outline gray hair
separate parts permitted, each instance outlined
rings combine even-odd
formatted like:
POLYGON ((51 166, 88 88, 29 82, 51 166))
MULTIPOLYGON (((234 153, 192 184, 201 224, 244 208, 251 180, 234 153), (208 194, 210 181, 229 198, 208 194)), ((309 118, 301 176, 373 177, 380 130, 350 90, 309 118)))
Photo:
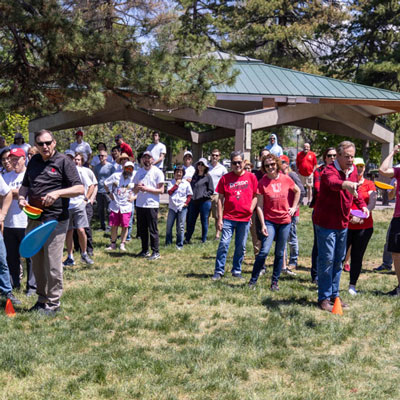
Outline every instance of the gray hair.
POLYGON ((34 133, 34 139, 36 143, 37 138, 45 134, 49 134, 51 136, 52 140, 55 140, 55 138, 52 132, 48 130, 43 129, 34 133))
POLYGON ((243 152, 238 150, 239 151, 235 151, 231 152, 230 156, 230 160, 233 161, 234 158, 238 156, 240 156, 243 162, 244 158, 244 154, 243 152))
POLYGON ((343 141, 338 145, 336 150, 339 155, 342 155, 343 150, 347 149, 349 147, 353 147, 355 151, 356 148, 354 143, 350 141, 343 141))

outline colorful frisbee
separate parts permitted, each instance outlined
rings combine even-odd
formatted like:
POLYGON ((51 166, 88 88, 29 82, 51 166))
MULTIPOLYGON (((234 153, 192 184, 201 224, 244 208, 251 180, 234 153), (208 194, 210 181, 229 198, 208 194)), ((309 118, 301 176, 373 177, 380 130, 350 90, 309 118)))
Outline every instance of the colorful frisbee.
POLYGON ((363 219, 367 218, 367 216, 363 211, 356 209, 355 210, 351 210, 350 212, 353 216, 363 219))
POLYGON ((43 211, 42 209, 34 207, 28 204, 24 207, 23 206, 23 210, 27 216, 31 219, 38 219, 41 215, 43 211))
POLYGON ((24 206, 23 210, 27 216, 31 219, 36 219, 40 218, 41 214, 36 214, 29 212, 24 206))
POLYGON ((383 182, 378 181, 374 181, 374 183, 378 188, 386 190, 390 190, 394 189, 394 186, 391 185, 383 182))
POLYGON ((58 224, 58 221, 51 220, 41 225, 34 229, 26 235, 20 244, 19 250, 21 256, 25 258, 29 258, 33 256, 41 249, 52 233, 58 224))

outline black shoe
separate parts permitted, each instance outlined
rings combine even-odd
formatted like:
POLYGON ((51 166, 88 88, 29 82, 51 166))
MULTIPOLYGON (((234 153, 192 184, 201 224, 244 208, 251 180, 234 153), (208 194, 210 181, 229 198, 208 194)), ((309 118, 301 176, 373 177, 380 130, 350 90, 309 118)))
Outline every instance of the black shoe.
POLYGON ((387 295, 391 296, 395 297, 393 296, 399 297, 400 295, 400 286, 397 286, 395 289, 387 293, 387 295))
POLYGON ((220 280, 223 276, 223 275, 217 272, 215 272, 211 279, 214 281, 220 280))
POLYGON ((150 252, 148 251, 141 251, 141 252, 135 255, 135 257, 139 257, 143 258, 150 257, 150 252))
POLYGON ((185 239, 184 242, 185 245, 190 245, 191 243, 190 239, 189 241, 185 239))
POLYGON ((58 307, 53 309, 45 308, 40 308, 37 310, 38 314, 45 316, 51 317, 56 315, 60 310, 60 307, 58 307))
POLYGON ((250 280, 248 284, 248 288, 252 290, 255 290, 256 289, 256 285, 257 283, 253 281, 250 280))
POLYGON ((232 277, 240 279, 244 279, 244 278, 240 272, 238 273, 232 273, 232 277))
POLYGON ((383 264, 382 265, 378 267, 373 269, 373 271, 378 272, 387 271, 391 271, 391 266, 387 266, 383 264))
POLYGON ((8 292, 10 293, 7 293, 6 298, 7 299, 11 300, 12 304, 15 305, 20 305, 22 304, 20 300, 15 297, 12 292, 8 292))
POLYGON ((279 291, 279 289, 278 282, 272 282, 271 287, 270 285, 270 290, 273 291, 279 291))
POLYGON ((150 257, 146 258, 151 261, 156 260, 160 258, 160 254, 157 252, 153 252, 150 257))
POLYGON ((34 306, 29 309, 28 312, 32 312, 37 311, 41 309, 45 309, 46 307, 45 303, 37 302, 36 302, 34 306))

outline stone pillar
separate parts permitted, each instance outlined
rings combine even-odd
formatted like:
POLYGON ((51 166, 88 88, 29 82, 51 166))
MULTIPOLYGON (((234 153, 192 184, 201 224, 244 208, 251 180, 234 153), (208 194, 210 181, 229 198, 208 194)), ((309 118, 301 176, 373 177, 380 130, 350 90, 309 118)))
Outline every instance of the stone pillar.
MULTIPOLYGON (((248 147, 250 148, 246 148, 246 134, 245 127, 242 128, 236 129, 235 130, 235 151, 242 151, 244 154, 244 159, 249 160, 250 160, 251 152, 251 143, 248 147)), ((247 133, 251 135, 251 132, 247 133)))
POLYGON ((194 143, 192 143, 193 162, 193 164, 197 162, 203 155, 203 153, 202 144, 194 143))

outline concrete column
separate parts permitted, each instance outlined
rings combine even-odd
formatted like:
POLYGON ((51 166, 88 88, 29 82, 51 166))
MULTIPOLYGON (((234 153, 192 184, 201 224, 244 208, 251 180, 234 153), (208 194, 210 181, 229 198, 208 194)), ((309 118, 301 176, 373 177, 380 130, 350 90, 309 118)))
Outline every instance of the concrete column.
POLYGON ((383 143, 381 147, 381 161, 382 163, 393 149, 393 142, 389 142, 391 143, 383 143))
POLYGON ((203 151, 202 144, 194 143, 192 143, 193 162, 193 164, 197 162, 203 155, 203 151))
POLYGON ((245 135, 245 128, 243 127, 244 128, 235 129, 235 151, 242 151, 244 154, 244 159, 249 160, 250 160, 251 152, 251 148, 247 149, 246 150, 245 135))

